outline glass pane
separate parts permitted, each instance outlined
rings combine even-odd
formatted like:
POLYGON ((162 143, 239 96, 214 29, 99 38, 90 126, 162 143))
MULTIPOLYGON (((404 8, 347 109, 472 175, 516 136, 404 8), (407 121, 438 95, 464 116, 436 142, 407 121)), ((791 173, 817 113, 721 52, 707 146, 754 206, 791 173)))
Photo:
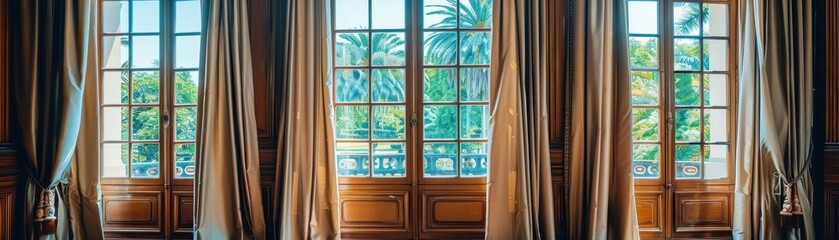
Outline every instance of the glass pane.
POLYGON ((461 9, 460 10, 460 28, 491 28, 492 24, 492 12, 493 0, 460 0, 461 9))
POLYGON ((200 48, 200 36, 195 35, 193 36, 180 36, 176 37, 175 50, 175 64, 176 68, 199 68, 200 48))
POLYGON ((129 21, 128 22, 129 15, 129 7, 127 1, 103 1, 101 6, 102 8, 101 20, 102 24, 102 31, 105 33, 126 33, 130 30, 128 29, 129 21))
POLYGON ((703 22, 703 36, 728 36, 728 8, 727 4, 703 4, 703 14, 706 14, 706 17, 703 22))
POLYGON ((659 108, 632 108, 632 129, 633 141, 659 141, 660 117, 659 108))
POLYGON ((457 6, 455 1, 445 0, 423 0, 424 8, 424 14, 423 19, 424 23, 424 27, 428 29, 433 28, 457 28, 456 18, 457 12, 457 6))
POLYGON ((457 147, 458 149, 457 143, 425 143, 423 147, 424 165, 424 177, 456 177, 457 173, 457 168, 455 160, 458 158, 457 147))
POLYGON ((480 142, 482 143, 461 143, 461 162, 460 164, 462 177, 483 177, 487 175, 488 167, 488 148, 487 143, 480 142))
POLYGON ((335 29, 369 29, 369 9, 368 0, 335 0, 335 29))
POLYGON ((403 66, 405 63, 405 42, 404 33, 398 32, 391 33, 373 33, 372 43, 373 41, 372 58, 372 65, 377 66, 403 66))
POLYGON ((728 63, 728 40, 710 39, 705 39, 703 49, 703 60, 705 61, 704 70, 709 71, 726 71, 728 63))
POLYGON ((460 32, 460 64, 490 64, 491 36, 490 32, 460 32))
POLYGON ((703 85, 704 91, 704 106, 727 106, 728 94, 728 88, 727 75, 723 74, 704 74, 704 81, 703 85))
MULTIPOLYGON (((699 36, 700 18, 700 8, 699 3, 674 2, 673 28, 675 35, 688 36, 699 36)), ((654 14, 655 12, 649 13, 654 14)))
POLYGON ((453 139, 457 138, 457 109, 455 105, 433 105, 429 106, 425 106, 423 115, 424 121, 423 131, 425 139, 453 139))
POLYGON ((338 176, 357 176, 364 177, 369 176, 369 147, 368 143, 358 143, 340 142, 336 144, 336 162, 338 167, 337 172, 338 176))
POLYGON ((129 144, 125 143, 120 144, 102 144, 102 177, 128 177, 128 168, 129 148, 129 144))
POLYGON ((369 37, 368 33, 337 33, 335 49, 335 64, 339 66, 368 66, 368 55, 369 37))
POLYGON ((132 19, 133 28, 130 30, 133 32, 158 32, 160 27, 160 3, 157 1, 132 1, 133 21, 132 19))
POLYGON ((703 139, 707 142, 728 142, 728 123, 727 110, 723 109, 704 109, 704 126, 703 139))
POLYGON ((160 88, 159 71, 140 71, 138 72, 133 72, 132 81, 132 89, 133 93, 132 98, 133 103, 158 103, 160 96, 160 88))
POLYGON ((456 100, 456 69, 452 68, 424 68, 423 89, 423 102, 452 102, 456 100))
POLYGON ((654 1, 628 1, 628 13, 629 33, 634 34, 658 34, 658 4, 654 1))
POLYGON ((372 91, 373 102, 405 102, 405 69, 373 69, 371 76, 373 82, 372 91))
POLYGON ((676 38, 674 41, 674 62, 675 70, 690 70, 697 71, 700 69, 699 46, 699 40, 695 39, 676 38))
POLYGON ((201 32, 201 7, 199 1, 176 1, 175 28, 175 33, 194 32, 201 32))
POLYGON ((460 101, 466 101, 470 102, 479 101, 489 101, 489 68, 462 68, 460 71, 460 101))
POLYGON ((104 68, 129 68, 129 46, 130 44, 128 36, 104 36, 103 39, 102 55, 104 64, 104 68))
POLYGON ((659 91, 660 81, 658 72, 648 71, 633 71, 631 79, 632 91, 632 105, 657 105, 659 102, 659 91))
POLYGON ((368 69, 339 69, 335 70, 337 79, 336 84, 336 102, 368 102, 368 69))
POLYGON ((636 178, 658 178, 660 174, 660 146, 656 144, 633 144, 633 176, 636 178))
POLYGON ((176 140, 196 140, 197 124, 197 108, 193 107, 180 107, 176 109, 175 120, 176 140))
POLYGON ((101 132, 103 140, 107 141, 110 140, 128 140, 129 130, 128 126, 129 116, 129 112, 128 107, 102 107, 102 127, 101 132))
POLYGON ((369 108, 366 106, 335 106, 336 138, 339 139, 369 139, 369 108))
POLYGON ((457 33, 453 32, 424 32, 423 51, 423 61, 425 65, 454 65, 457 60, 457 33))
POLYGON ((697 179, 701 177, 700 149, 700 145, 676 145, 675 150, 676 157, 675 170, 677 179, 697 179))
POLYGON ((472 139, 483 139, 487 137, 487 132, 489 113, 489 105, 464 105, 460 107, 460 124, 461 138, 472 139))
POLYGON ((101 91, 103 104, 127 104, 128 102, 129 80, 127 71, 105 71, 103 74, 102 89, 101 91))
POLYGON ((658 69, 658 38, 652 37, 629 37, 630 54, 631 68, 654 69, 658 69))
POLYGON ((159 139, 159 109, 156 107, 136 107, 132 109, 132 140, 155 140, 159 139))
POLYGON ((159 60, 160 48, 159 36, 132 36, 132 63, 133 67, 138 68, 157 68, 160 64, 159 60))
POLYGON ((700 141, 700 109, 677 109, 675 113, 676 141, 681 142, 696 142, 700 141))
POLYGON ((373 139, 405 139, 405 106, 373 106, 374 113, 373 118, 373 139))
POLYGON ((159 144, 132 144, 132 152, 131 156, 132 162, 132 177, 158 177, 160 172, 159 165, 159 144))
POLYGON ((700 106, 700 78, 699 74, 675 73, 675 104, 678 106, 700 106))
POLYGON ((372 28, 377 29, 401 29, 405 28, 406 17, 405 16, 405 2, 398 0, 372 0, 372 28))
POLYGON ((404 177, 406 173, 405 143, 373 143, 373 177, 404 177))
POLYGON ((191 144, 175 144, 175 177, 182 178, 190 178, 194 177, 196 171, 195 166, 196 144, 189 143, 191 144))
POLYGON ((199 73, 196 71, 179 71, 175 73, 176 83, 176 89, 177 93, 176 100, 176 104, 197 104, 199 81, 199 73))
POLYGON ((705 179, 721 179, 727 177, 727 163, 728 145, 704 145, 704 155, 705 179))

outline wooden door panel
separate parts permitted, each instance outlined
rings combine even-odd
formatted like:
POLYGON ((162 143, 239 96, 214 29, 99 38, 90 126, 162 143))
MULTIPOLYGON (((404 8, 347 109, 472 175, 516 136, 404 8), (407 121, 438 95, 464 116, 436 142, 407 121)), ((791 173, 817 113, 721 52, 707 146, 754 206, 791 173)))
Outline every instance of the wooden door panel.
POLYGON ((191 234, 193 230, 194 218, 193 214, 194 206, 194 199, 192 191, 173 191, 172 196, 173 194, 172 202, 173 214, 172 229, 176 232, 191 234))
POLYGON ((420 227, 420 238, 457 238, 461 239, 470 238, 483 238, 485 230, 486 218, 486 194, 485 185, 420 185, 419 190, 421 198, 419 208, 421 213, 419 221, 420 227))
POLYGON ((410 218, 411 214, 410 207, 411 202, 410 185, 341 185, 339 205, 341 212, 341 226, 342 236, 348 238, 407 238, 411 236, 410 218))
POLYGON ((103 215, 103 226, 106 231, 124 231, 150 233, 158 233, 162 232, 162 222, 160 217, 163 213, 161 203, 162 191, 103 191, 102 201, 103 215))
POLYGON ((698 193, 689 193, 675 192, 675 204, 674 208, 675 212, 674 226, 676 232, 697 232, 720 231, 731 231, 732 227, 732 194, 729 192, 722 192, 712 193, 708 192, 698 193))

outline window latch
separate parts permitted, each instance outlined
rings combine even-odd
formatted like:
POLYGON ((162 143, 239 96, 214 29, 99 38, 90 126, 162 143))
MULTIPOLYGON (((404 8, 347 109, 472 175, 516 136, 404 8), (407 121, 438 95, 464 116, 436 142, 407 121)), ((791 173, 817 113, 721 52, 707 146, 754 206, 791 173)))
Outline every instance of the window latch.
POLYGON ((161 120, 164 127, 168 127, 169 121, 170 119, 168 110, 164 110, 164 111, 161 117, 161 120))
POLYGON ((416 112, 412 112, 411 123, 411 127, 415 127, 417 123, 417 117, 416 112))
POLYGON ((671 131, 673 128, 673 122, 672 111, 669 111, 668 113, 667 122, 668 127, 671 131))

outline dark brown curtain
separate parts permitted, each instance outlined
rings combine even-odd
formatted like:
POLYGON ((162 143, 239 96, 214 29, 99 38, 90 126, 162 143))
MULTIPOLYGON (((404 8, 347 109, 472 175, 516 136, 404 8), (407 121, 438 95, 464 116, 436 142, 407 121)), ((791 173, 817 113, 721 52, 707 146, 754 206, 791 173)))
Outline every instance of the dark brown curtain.
POLYGON ((204 19, 202 41, 202 76, 204 81, 201 87, 198 106, 199 123, 197 149, 197 172, 195 180, 195 239, 265 239, 265 222, 261 192, 259 182, 260 178, 258 152, 258 142, 253 93, 253 79, 248 16, 248 2, 236 0, 208 0, 201 2, 204 19))
MULTIPOLYGON (((96 1, 11 1, 11 19, 11 59, 10 73, 12 90, 11 98, 14 114, 14 138, 22 151, 20 158, 25 171, 25 192, 19 202, 25 208, 16 219, 20 219, 20 236, 29 239, 39 238, 35 231, 50 232, 53 224, 57 229, 56 235, 48 234, 45 238, 72 239, 102 239, 98 202, 94 202, 98 197, 98 172, 85 165, 73 165, 79 170, 93 175, 95 177, 81 176, 69 172, 72 163, 79 163, 74 157, 83 114, 83 100, 86 87, 94 86, 90 91, 96 91, 98 60, 92 49, 96 49, 96 1), (58 222, 44 221, 35 225, 36 211, 42 194, 54 196, 54 206, 58 222), (83 193, 68 193, 57 189, 67 187, 70 183, 85 184, 83 193), (87 218, 83 219, 73 212, 84 212, 87 218), (73 222, 69 221, 71 215, 75 216, 73 222), (84 198, 84 202, 78 200, 84 198)), ((43 215, 49 216, 52 209, 42 208, 43 215)), ((82 161, 99 161, 95 158, 82 161)))

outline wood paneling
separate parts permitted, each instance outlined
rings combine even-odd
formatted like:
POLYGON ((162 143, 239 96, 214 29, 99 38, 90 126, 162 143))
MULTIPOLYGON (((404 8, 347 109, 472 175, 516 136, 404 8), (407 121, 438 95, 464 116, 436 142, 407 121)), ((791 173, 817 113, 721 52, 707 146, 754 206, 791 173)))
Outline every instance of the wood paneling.
POLYGON ((193 230, 194 217, 193 215, 194 199, 192 191, 173 191, 173 202, 171 206, 173 207, 173 214, 172 229, 176 232, 180 232, 191 233, 193 230))
POLYGON ((643 232, 642 237, 664 237, 665 231, 664 227, 666 207, 664 192, 663 186, 636 186, 635 192, 636 202, 636 208, 639 224, 639 226, 643 232))
POLYGON ((729 192, 724 192, 714 193, 710 192, 692 193, 685 193, 675 192, 675 207, 674 226, 676 232, 697 232, 720 231, 731 231, 732 227, 732 217, 731 210, 732 194, 729 192))
POLYGON ((10 120, 9 117, 9 105, 8 73, 8 43, 7 39, 9 35, 6 29, 8 14, 5 14, 7 1, 3 0, 0 0, 0 143, 5 143, 10 141, 8 128, 10 120))
POLYGON ((549 14, 546 14, 546 49, 547 53, 546 64, 551 67, 546 69, 548 85, 548 113, 550 118, 549 125, 549 132, 550 142, 554 145, 560 147, 564 139, 564 119, 565 79, 566 73, 565 65, 566 61, 565 57, 566 49, 566 16, 567 0, 558 0, 554 1, 547 1, 546 8, 549 14))
POLYGON ((264 141, 269 142, 276 141, 277 109, 275 98, 277 94, 275 86, 275 78, 271 68, 272 60, 271 54, 277 46, 271 39, 271 34, 274 30, 270 22, 271 0, 249 0, 249 16, 251 25, 250 33, 253 74, 253 80, 256 119, 257 125, 257 131, 260 141, 264 141))
POLYGON ((381 186, 350 186, 342 185, 340 191, 339 207, 342 211, 341 218, 342 236, 350 238, 380 238, 384 237, 393 238, 409 238, 411 230, 410 219, 410 202, 411 196, 409 186, 403 185, 381 186))
POLYGON ((421 216, 419 220, 420 227, 419 238, 453 238, 462 239, 483 238, 485 230, 486 218, 486 190, 485 185, 421 185, 419 188, 420 200, 419 209, 421 216))
POLYGON ((163 192, 157 191, 103 191, 102 203, 103 213, 103 226, 106 231, 111 231, 118 232, 122 231, 139 232, 158 233, 162 232, 163 225, 160 217, 162 214, 161 197, 163 192))
POLYGON ((826 86, 825 94, 826 100, 826 110, 825 114, 826 118, 825 127, 826 132, 825 137, 826 142, 839 142, 839 50, 839 14, 835 14, 839 11, 839 0, 829 0, 825 2, 826 6, 825 22, 826 26, 825 56, 826 86))
POLYGON ((13 239, 15 232, 17 232, 12 230, 15 229, 16 210, 15 203, 19 178, 19 171, 14 153, 3 149, 2 143, 0 145, 0 239, 13 239))

